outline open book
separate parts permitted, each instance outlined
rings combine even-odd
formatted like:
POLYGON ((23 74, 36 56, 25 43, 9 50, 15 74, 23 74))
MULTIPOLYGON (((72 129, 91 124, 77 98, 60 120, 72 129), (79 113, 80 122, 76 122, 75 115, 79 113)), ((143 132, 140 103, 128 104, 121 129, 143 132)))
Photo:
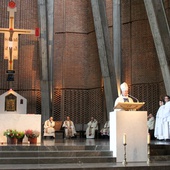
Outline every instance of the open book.
POLYGON ((113 108, 116 109, 131 110, 136 110, 141 108, 145 103, 146 102, 136 102, 132 103, 126 102, 120 102, 113 108))

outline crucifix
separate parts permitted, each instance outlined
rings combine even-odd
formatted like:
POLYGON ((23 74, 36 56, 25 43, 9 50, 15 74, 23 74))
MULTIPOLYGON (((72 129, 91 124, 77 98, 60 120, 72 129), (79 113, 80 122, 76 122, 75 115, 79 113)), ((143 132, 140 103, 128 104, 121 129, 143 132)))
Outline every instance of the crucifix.
POLYGON ((7 10, 9 13, 9 28, 0 28, 0 33, 4 33, 4 59, 7 59, 8 61, 8 69, 7 73, 15 73, 15 71, 13 69, 13 60, 17 60, 18 58, 18 42, 19 36, 17 35, 24 34, 36 34, 34 35, 39 36, 39 30, 37 27, 35 30, 23 29, 15 29, 14 26, 14 14, 17 10, 16 9, 16 5, 14 1, 10 1, 8 4, 7 10))

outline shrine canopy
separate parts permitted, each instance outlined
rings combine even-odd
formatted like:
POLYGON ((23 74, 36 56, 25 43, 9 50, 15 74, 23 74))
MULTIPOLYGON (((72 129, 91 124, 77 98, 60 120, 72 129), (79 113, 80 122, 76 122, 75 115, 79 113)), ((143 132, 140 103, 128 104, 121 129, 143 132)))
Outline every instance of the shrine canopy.
POLYGON ((10 90, 6 92, 1 95, 0 96, 0 114, 5 114, 3 113, 7 114, 9 113, 12 114, 10 113, 21 114, 26 114, 27 112, 27 99, 22 96, 11 89, 10 90))

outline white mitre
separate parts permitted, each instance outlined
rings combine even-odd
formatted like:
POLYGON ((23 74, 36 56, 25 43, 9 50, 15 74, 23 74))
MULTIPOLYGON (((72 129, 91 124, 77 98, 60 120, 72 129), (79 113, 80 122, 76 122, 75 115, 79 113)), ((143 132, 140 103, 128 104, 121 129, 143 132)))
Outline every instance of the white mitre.
POLYGON ((123 83, 120 85, 121 91, 125 91, 128 90, 128 86, 127 83, 123 82, 125 83, 123 83))

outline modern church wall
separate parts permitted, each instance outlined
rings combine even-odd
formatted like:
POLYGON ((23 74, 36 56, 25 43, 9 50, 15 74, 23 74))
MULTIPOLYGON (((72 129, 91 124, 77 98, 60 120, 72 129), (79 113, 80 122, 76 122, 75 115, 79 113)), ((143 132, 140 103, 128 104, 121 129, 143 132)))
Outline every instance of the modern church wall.
MULTIPOLYGON (((107 120, 106 114, 104 90, 100 66, 92 12, 90 0, 54 0, 54 43, 53 80, 54 78, 53 87, 54 91, 53 106, 53 114, 55 120, 64 120, 68 114, 75 123, 87 123, 92 115, 102 124, 107 120)), ((143 0, 121 0, 122 46, 122 81, 126 81, 130 88, 130 93, 141 101, 146 102, 143 110, 154 113, 158 110, 158 99, 165 94, 165 89, 155 48, 143 0)), ((15 78, 13 82, 7 82, 7 60, 3 59, 4 37, 0 32, 0 73, 1 77, 0 82, 0 95, 11 88, 27 99, 28 104, 27 109, 29 113, 41 114, 41 88, 40 84, 41 76, 41 63, 39 53, 39 38, 32 35, 19 35, 19 51, 18 60, 14 61, 15 78)), ((38 14, 37 1, 33 0, 15 0, 17 7, 17 11, 15 14, 15 28, 32 29, 38 27, 38 14)), ((8 17, 7 6, 9 1, 0 0, 0 28, 8 28, 8 17)), ((106 0, 106 5, 108 22, 111 40, 112 40, 113 17, 112 14, 112 0, 106 0)), ((168 13, 169 10, 168 0, 165 4, 168 13)))

